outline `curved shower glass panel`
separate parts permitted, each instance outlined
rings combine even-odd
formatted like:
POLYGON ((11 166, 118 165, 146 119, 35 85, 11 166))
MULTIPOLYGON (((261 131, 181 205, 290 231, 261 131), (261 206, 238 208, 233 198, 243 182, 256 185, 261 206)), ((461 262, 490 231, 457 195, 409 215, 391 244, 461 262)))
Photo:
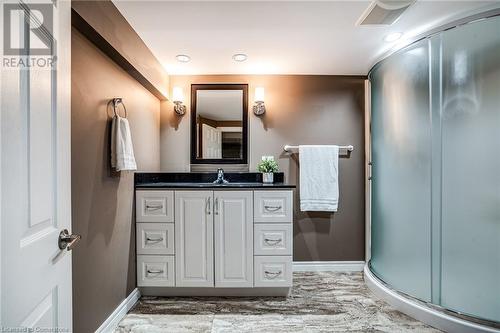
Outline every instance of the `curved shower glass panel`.
POLYGON ((406 52, 399 53, 379 65, 372 76, 372 109, 374 110, 372 118, 372 187, 373 195, 372 215, 374 221, 383 221, 383 223, 374 223, 372 230, 372 268, 377 275, 395 288, 424 300, 430 300, 430 240, 428 236, 430 232, 430 189, 431 145, 429 109, 429 77, 428 44, 426 40, 411 46, 406 52))
POLYGON ((442 171, 441 264, 441 305, 447 308, 488 319, 500 321, 500 17, 468 25, 442 34, 442 69, 443 83, 441 87, 442 101, 442 171))
POLYGON ((450 29, 419 41, 385 59, 374 67, 370 74, 372 89, 372 247, 371 270, 392 288, 424 301, 464 314, 500 323, 500 17, 496 16, 450 29))

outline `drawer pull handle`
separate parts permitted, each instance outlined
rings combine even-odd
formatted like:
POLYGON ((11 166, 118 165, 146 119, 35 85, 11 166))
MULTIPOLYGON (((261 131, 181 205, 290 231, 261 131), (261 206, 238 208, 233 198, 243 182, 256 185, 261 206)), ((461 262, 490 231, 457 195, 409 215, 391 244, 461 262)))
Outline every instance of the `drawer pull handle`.
POLYGON ((274 279, 278 277, 282 274, 282 271, 275 272, 265 271, 264 272, 267 278, 274 279))
POLYGON ((264 207, 267 211, 274 212, 275 212, 281 209, 283 207, 281 206, 271 206, 265 205, 264 207))
POLYGON ((149 274, 160 274, 164 272, 163 270, 152 270, 148 269, 147 272, 149 274))
POLYGON ((147 236, 146 241, 151 242, 159 242, 163 241, 163 238, 162 237, 158 238, 152 238, 148 237, 147 236))
POLYGON ((163 208, 163 205, 150 205, 146 204, 146 210, 153 211, 155 210, 159 210, 163 208))
POLYGON ((269 245, 275 246, 281 243, 282 241, 282 239, 272 239, 264 238, 265 243, 267 243, 269 245))

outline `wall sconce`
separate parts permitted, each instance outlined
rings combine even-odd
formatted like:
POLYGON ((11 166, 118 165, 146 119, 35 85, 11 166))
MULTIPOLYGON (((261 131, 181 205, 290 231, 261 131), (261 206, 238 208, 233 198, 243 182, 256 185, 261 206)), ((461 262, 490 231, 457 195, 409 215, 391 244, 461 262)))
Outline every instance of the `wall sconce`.
POLYGON ((172 100, 175 105, 174 106, 174 110, 177 115, 181 116, 185 114, 186 110, 186 106, 182 104, 184 100, 184 98, 183 91, 181 87, 174 87, 173 89, 172 100))
POLYGON ((265 113, 266 111, 265 104, 264 106, 265 91, 263 87, 256 87, 255 90, 254 98, 254 102, 253 111, 255 115, 259 116, 265 113))

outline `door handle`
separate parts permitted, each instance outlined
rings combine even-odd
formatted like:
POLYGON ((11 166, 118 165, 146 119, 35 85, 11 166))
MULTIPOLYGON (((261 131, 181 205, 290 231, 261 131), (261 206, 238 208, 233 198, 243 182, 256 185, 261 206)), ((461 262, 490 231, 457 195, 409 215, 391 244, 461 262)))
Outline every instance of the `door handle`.
POLYGON ((63 250, 65 249, 68 251, 72 250, 81 239, 81 235, 73 234, 69 234, 69 230, 65 229, 60 232, 58 240, 58 245, 59 249, 63 250))
POLYGON ((215 201, 214 207, 215 215, 219 215, 219 205, 218 196, 217 198, 216 196, 215 201))

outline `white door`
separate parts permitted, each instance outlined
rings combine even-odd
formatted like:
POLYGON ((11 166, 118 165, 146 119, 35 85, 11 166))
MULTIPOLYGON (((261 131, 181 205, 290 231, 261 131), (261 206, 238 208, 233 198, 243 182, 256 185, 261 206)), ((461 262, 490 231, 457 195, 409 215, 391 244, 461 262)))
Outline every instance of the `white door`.
MULTIPOLYGON (((6 67, 2 60, 1 81, 1 205, 1 327, 6 328, 28 327, 36 331, 72 331, 71 252, 58 249, 58 233, 71 227, 70 186, 70 38, 71 29, 69 1, 57 1, 57 6, 50 1, 44 1, 52 6, 34 14, 39 18, 43 17, 44 24, 50 25, 49 12, 53 13, 53 34, 55 41, 57 60, 53 69, 43 66, 43 61, 32 67, 6 67)), ((14 40, 12 46, 29 45, 29 55, 23 55, 24 60, 37 59, 31 45, 43 46, 32 31, 41 22, 34 19, 29 25, 24 19, 32 8, 29 1, 25 1, 23 7, 9 8, 2 3, 2 11, 11 17, 11 36, 14 40)), ((47 36, 48 29, 41 29, 42 33, 47 36)), ((8 25, 1 24, 3 29, 8 25)))
POLYGON ((197 191, 175 191, 175 236, 176 286, 181 287, 214 287, 213 254, 213 191, 197 191))
POLYGON ((253 287, 253 196, 252 191, 214 191, 214 226, 215 264, 215 287, 253 287))
POLYGON ((202 124, 202 133, 203 137, 202 152, 202 157, 208 159, 218 159, 222 158, 222 135, 220 130, 205 124, 202 124))

